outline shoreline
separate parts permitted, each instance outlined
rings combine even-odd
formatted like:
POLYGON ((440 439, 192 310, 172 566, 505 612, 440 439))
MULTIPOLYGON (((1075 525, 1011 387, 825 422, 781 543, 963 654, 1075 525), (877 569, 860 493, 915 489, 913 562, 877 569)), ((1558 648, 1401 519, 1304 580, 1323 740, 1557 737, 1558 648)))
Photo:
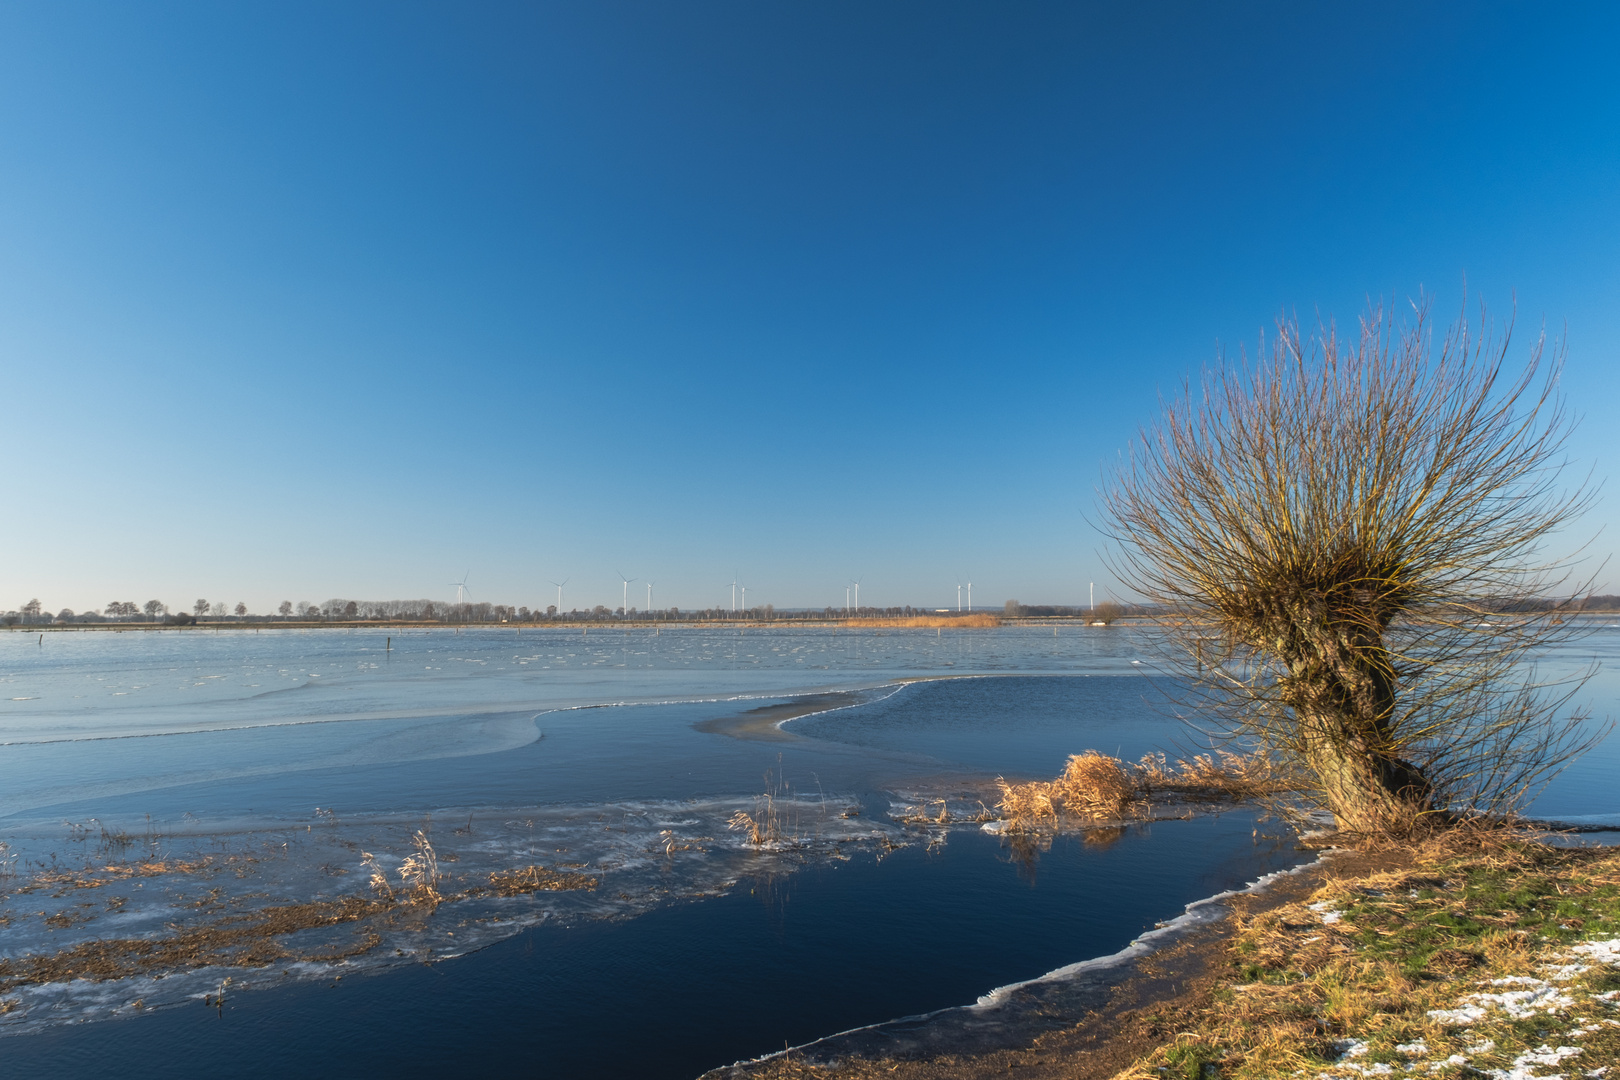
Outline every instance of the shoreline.
POLYGON ((865 703, 860 690, 810 693, 796 696, 792 700, 776 704, 759 706, 740 713, 698 721, 691 724, 693 730, 750 741, 795 742, 803 738, 786 730, 783 726, 790 720, 851 707, 865 703))
POLYGON ((1183 913, 1138 936, 1117 952, 1068 964, 1033 978, 994 988, 975 1002, 850 1029, 757 1058, 708 1070, 698 1080, 784 1080, 801 1077, 838 1078, 898 1077, 902 1080, 962 1080, 1017 1071, 1020 1076, 1105 1080, 1142 1055, 1142 1035, 1124 1026, 1132 1011, 1193 996, 1213 974, 1232 934, 1233 915, 1270 910, 1310 893, 1330 871, 1363 862, 1354 852, 1328 847, 1298 866, 1269 873, 1241 889, 1227 890, 1187 904, 1183 913))
POLYGON ((859 1028, 704 1073, 699 1080, 972 1080, 1011 1073, 1039 1080, 1142 1080, 1213 1075, 1252 1080, 1308 1075, 1334 1080, 1398 1072, 1529 1077, 1532 1066, 1565 1065, 1563 1075, 1600 1076, 1620 1057, 1620 861, 1613 846, 1563 847, 1541 833, 1448 836, 1382 850, 1321 849, 1317 859, 1238 890, 1190 903, 1185 915, 1141 936, 1125 949, 990 992, 977 1003, 859 1028))

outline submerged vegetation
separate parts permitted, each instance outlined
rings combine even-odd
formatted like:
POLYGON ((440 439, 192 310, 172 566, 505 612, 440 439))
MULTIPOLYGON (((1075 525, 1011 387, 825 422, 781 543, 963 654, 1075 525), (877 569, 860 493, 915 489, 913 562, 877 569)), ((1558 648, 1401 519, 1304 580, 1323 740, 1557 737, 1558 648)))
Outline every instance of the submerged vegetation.
MULTIPOLYGON (((396 870, 397 886, 374 854, 359 852, 371 894, 241 908, 215 887, 184 903, 204 918, 196 923, 167 923, 164 932, 150 936, 92 938, 60 949, 0 957, 0 995, 26 987, 81 979, 98 982, 141 976, 158 976, 207 967, 259 968, 282 963, 332 963, 366 954, 381 944, 388 928, 414 924, 443 904, 485 896, 509 897, 544 892, 596 889, 599 879, 570 869, 553 869, 538 865, 488 874, 488 884, 462 882, 451 889, 439 867, 440 857, 425 829, 417 829, 410 838, 411 850, 396 870), (334 936, 331 931, 347 927, 348 936, 334 936)), ((98 913, 124 913, 129 897, 101 897, 99 890, 144 879, 191 880, 188 896, 222 873, 242 879, 261 861, 254 855, 224 854, 187 859, 150 856, 127 861, 91 862, 76 870, 54 862, 30 873, 18 873, 12 860, 5 862, 4 897, 38 896, 72 900, 67 908, 42 920, 49 927, 63 931, 95 918, 98 913)), ((103 829, 103 852, 122 852, 131 845, 110 841, 103 829)), ((0 1014, 16 1011, 17 999, 0 998, 0 1014)), ((11 923, 11 914, 0 916, 0 927, 11 923)))

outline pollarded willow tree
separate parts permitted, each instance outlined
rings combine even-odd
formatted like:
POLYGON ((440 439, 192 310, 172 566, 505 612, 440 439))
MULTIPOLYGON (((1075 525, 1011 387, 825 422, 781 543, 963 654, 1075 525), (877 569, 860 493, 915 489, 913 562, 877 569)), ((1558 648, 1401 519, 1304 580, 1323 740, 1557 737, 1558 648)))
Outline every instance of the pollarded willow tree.
POLYGON ((1461 813, 1510 812, 1592 741, 1583 717, 1566 712, 1580 681, 1539 682, 1533 664, 1535 651, 1576 632, 1567 605, 1547 603, 1552 594, 1570 595, 1570 562, 1545 557, 1545 542, 1590 503, 1590 487, 1561 483, 1570 419, 1556 388, 1563 355, 1537 340, 1521 370, 1508 363, 1511 328, 1495 336, 1483 314, 1476 332, 1463 317, 1436 342, 1422 303, 1405 322, 1371 310, 1352 345, 1329 327, 1308 339, 1287 319, 1256 361, 1219 365, 1169 405, 1105 483, 1106 530, 1122 552, 1114 568, 1126 583, 1167 610, 1171 656, 1217 733, 1256 742, 1296 772, 1342 830, 1398 834, 1461 813))

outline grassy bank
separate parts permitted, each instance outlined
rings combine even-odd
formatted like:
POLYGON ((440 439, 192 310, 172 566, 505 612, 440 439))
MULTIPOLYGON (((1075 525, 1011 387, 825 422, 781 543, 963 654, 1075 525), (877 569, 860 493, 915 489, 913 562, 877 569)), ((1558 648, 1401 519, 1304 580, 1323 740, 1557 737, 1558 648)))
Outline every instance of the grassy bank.
POLYGON ((1226 970, 1203 1009, 1167 1043, 1122 1074, 1122 1079, 1177 1077, 1200 1080, 1214 1072, 1229 1080, 1303 1076, 1358 1076, 1412 1073, 1436 1077, 1620 1076, 1620 853, 1611 848, 1557 848, 1534 842, 1487 837, 1474 844, 1454 838, 1413 853, 1394 853, 1406 865, 1362 877, 1330 877, 1312 896, 1239 919, 1226 955, 1226 970))
POLYGON ((789 1054, 712 1074, 736 1078, 946 1080, 1002 1076, 1075 1080, 1278 1080, 1282 1078, 1423 1077, 1437 1080, 1620 1077, 1620 849, 1555 847, 1526 838, 1472 836, 1420 846, 1338 854, 1265 893, 1233 900, 1234 916, 1181 947, 1151 959, 1133 981, 1118 988, 1110 1004, 1013 1051, 815 1062, 789 1054))

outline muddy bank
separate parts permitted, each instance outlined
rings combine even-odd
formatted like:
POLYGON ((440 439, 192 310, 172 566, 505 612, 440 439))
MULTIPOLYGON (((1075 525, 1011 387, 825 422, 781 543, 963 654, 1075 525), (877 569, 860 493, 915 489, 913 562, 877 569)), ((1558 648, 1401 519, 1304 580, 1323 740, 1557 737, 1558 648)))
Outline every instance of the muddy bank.
POLYGON ((1225 971, 1234 912, 1254 913, 1293 902, 1317 889, 1326 875, 1374 871, 1393 861, 1335 851, 1294 870, 1272 874, 1246 889, 1189 904, 1186 914, 1143 935, 1117 954, 1074 964, 1027 982, 997 989, 975 1003, 840 1033, 753 1061, 711 1070, 701 1080, 784 1080, 797 1077, 844 1078, 891 1077, 916 1080, 961 1080, 989 1076, 1062 1077, 1068 1080, 1106 1080, 1170 1039, 1179 1029, 1176 1018, 1208 1006, 1210 995, 1225 971))
POLYGON ((870 692, 849 691, 814 694, 795 698, 790 701, 758 707, 741 712, 696 722, 691 725, 696 731, 752 741, 794 742, 801 739, 780 726, 790 720, 810 715, 855 706, 871 699, 870 692))

